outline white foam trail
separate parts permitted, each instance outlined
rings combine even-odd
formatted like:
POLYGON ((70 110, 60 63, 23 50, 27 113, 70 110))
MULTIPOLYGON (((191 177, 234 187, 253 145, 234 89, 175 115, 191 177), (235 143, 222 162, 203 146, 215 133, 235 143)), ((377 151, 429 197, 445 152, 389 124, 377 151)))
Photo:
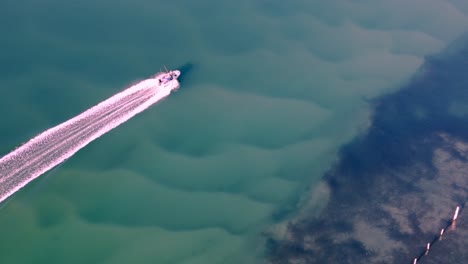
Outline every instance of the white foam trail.
MULTIPOLYGON (((0 159, 0 203, 39 176, 63 162, 89 143, 141 112, 170 94, 174 86, 160 87, 156 78, 142 81, 119 93, 65 122, 47 130, 33 138, 21 146, 0 159)), ((179 82, 173 81, 177 86, 179 82)))

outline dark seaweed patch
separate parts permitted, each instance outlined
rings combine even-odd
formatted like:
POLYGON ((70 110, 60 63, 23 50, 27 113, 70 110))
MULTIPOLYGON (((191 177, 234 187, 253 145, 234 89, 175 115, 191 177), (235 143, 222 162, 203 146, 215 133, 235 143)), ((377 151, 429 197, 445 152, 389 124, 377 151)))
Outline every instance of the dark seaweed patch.
POLYGON ((448 230, 441 243, 438 235, 442 228, 452 228, 451 217, 456 206, 463 205, 468 198, 468 181, 465 174, 468 169, 468 115, 453 114, 452 107, 454 103, 468 104, 468 35, 461 38, 439 55, 428 57, 418 73, 400 90, 372 101, 374 108, 371 126, 368 131, 341 149, 339 162, 325 174, 324 181, 331 187, 332 195, 328 205, 320 217, 303 218, 289 224, 289 239, 270 242, 271 263, 412 263, 415 257, 423 263, 468 263, 468 255, 464 253, 468 243, 467 224, 459 224, 456 231, 448 230), (426 243, 430 243, 436 248, 426 256, 426 243))

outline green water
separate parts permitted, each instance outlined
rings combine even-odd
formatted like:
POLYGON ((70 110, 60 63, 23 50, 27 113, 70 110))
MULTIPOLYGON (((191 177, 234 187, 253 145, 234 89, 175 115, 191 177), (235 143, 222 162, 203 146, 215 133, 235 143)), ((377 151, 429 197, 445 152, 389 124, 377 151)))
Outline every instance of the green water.
POLYGON ((326 200, 327 192, 316 185, 325 170, 334 162, 338 148, 367 127, 370 110, 365 100, 397 89, 421 64, 423 56, 437 51, 468 28, 468 6, 462 1, 374 1, 347 3, 340 1, 236 1, 8 1, 0 2, 0 150, 3 155, 36 134, 73 116, 138 81, 149 77, 163 67, 176 68, 188 63, 194 64, 178 92, 95 141, 58 168, 19 192, 0 211, 0 263, 253 263, 262 258, 263 249, 262 232, 269 231, 301 207, 317 211, 326 200))

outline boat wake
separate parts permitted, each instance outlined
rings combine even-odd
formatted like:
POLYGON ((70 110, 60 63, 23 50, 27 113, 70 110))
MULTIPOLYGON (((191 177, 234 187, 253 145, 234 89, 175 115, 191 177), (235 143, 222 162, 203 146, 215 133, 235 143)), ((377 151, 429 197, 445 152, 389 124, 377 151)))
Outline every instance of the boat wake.
POLYGON ((115 95, 69 120, 43 132, 0 159, 0 203, 29 183, 44 173, 63 162, 91 142, 141 112, 170 94, 174 87, 179 85, 177 79, 169 86, 163 86, 158 83, 158 78, 148 79, 140 82, 115 95))

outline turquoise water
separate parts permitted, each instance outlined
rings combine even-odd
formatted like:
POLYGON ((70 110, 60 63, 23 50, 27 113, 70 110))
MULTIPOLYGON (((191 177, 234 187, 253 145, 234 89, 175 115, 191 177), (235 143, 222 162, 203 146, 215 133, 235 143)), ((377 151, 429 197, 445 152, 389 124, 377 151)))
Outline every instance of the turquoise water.
POLYGON ((301 208, 318 211, 326 201, 327 192, 315 184, 334 161, 339 147, 367 128, 370 111, 366 100, 395 90, 417 69, 425 55, 437 52, 466 29, 468 24, 468 6, 462 1, 379 1, 309 3, 305 1, 250 1, 226 2, 208 1, 88 1, 74 2, 52 1, 5 1, 0 4, 0 111, 1 115, 0 150, 3 155, 36 134, 73 116, 138 81, 149 77, 163 67, 177 68, 190 63, 194 65, 186 75, 178 92, 87 146, 64 164, 18 193, 0 211, 0 263, 250 263, 259 261, 263 251, 262 232, 281 229, 281 222, 301 208))

